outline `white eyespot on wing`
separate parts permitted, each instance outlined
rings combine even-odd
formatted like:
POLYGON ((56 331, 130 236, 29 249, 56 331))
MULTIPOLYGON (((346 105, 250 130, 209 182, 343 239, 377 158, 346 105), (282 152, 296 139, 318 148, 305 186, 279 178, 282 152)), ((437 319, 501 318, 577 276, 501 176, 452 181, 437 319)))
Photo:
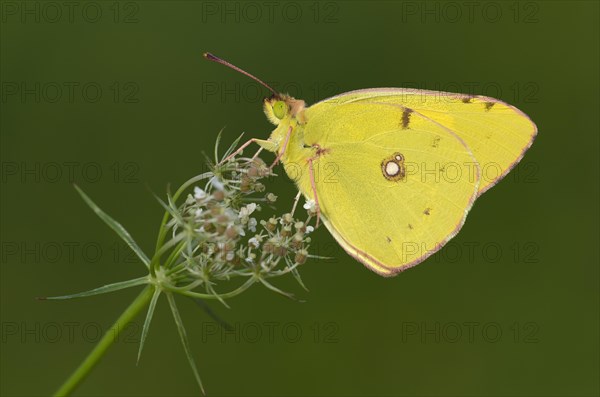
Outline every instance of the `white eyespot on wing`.
POLYGON ((399 165, 395 162, 389 161, 391 162, 387 162, 385 169, 386 174, 390 177, 396 176, 400 171, 400 169, 399 165))
POLYGON ((383 175, 387 180, 397 182, 401 180, 405 177, 405 172, 404 157, 401 153, 397 152, 392 155, 383 159, 381 163, 381 170, 383 175))

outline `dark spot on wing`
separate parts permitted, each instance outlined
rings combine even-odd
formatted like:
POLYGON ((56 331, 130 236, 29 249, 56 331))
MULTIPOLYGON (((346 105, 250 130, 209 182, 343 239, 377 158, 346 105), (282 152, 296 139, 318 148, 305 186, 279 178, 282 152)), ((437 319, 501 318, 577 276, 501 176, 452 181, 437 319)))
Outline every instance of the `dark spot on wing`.
POLYGON ((488 111, 496 104, 493 102, 485 102, 484 104, 486 112, 487 111, 488 111))
POLYGON ((464 103, 472 103, 474 97, 472 96, 466 96, 468 97, 464 97, 460 100, 464 103))
POLYGON ((381 165, 382 174, 387 180, 396 182, 401 180, 405 178, 406 169, 404 163, 404 157, 402 153, 397 152, 382 160, 381 165))
POLYGON ((386 236, 387 242, 390 243, 391 243, 392 240, 391 239, 389 236, 386 236))
POLYGON ((435 136, 433 140, 432 147, 437 148, 439 145, 439 143, 441 139, 442 138, 438 135, 439 136, 435 136))
POLYGON ((426 215, 430 215, 431 207, 430 209, 429 207, 425 209, 423 213, 426 215))
POLYGON ((408 224, 408 228, 412 230, 413 228, 414 227, 410 224, 408 224))
POLYGON ((402 115, 401 125, 402 129, 408 129, 408 128, 410 121, 410 116, 413 111, 412 109, 406 108, 405 108, 402 115))

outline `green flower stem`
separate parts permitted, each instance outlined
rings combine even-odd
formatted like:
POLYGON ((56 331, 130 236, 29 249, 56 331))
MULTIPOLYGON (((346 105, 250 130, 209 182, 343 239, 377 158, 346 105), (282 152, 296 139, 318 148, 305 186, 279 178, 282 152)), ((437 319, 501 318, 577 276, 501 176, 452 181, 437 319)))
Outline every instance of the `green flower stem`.
POLYGON ((187 244, 189 244, 189 241, 184 240, 180 242, 179 242, 177 246, 171 253, 165 262, 163 266, 167 269, 171 268, 172 264, 180 257, 187 244))
POLYGON ((100 360, 106 352, 108 348, 112 345, 126 325, 134 319, 138 313, 148 305, 156 288, 152 285, 148 285, 144 289, 138 296, 120 316, 109 330, 105 334, 92 351, 69 378, 64 383, 53 396, 69 396, 73 391, 90 372, 93 368, 100 360))

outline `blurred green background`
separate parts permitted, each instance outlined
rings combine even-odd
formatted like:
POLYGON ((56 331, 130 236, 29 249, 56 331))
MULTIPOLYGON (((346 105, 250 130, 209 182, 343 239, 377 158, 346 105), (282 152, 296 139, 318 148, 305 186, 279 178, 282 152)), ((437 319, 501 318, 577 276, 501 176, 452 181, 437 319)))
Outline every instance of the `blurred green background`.
MULTIPOLYGON (((247 78, 201 58, 204 51, 213 52, 310 104, 345 90, 385 86, 401 86, 489 95, 517 105, 539 125, 539 136, 519 166, 505 180, 478 200, 460 234, 446 248, 423 264, 392 279, 380 278, 342 252, 324 228, 315 233, 317 253, 335 257, 335 261, 308 261, 301 272, 310 292, 304 292, 291 277, 276 284, 307 301, 295 303, 258 286, 230 301, 231 311, 211 301, 211 307, 237 328, 233 334, 222 333, 194 302, 178 299, 193 350, 209 395, 403 395, 410 396, 599 395, 599 286, 598 261, 599 9, 597 1, 499 2, 344 1, 254 2, 169 1, 27 2, 2 1, 1 30, 2 247, 1 256, 1 395, 42 395, 52 393, 89 352, 100 335, 138 293, 133 290, 73 301, 39 302, 33 297, 76 292, 145 274, 143 267, 81 200, 70 183, 76 182, 104 209, 122 223, 148 253, 153 246, 162 211, 150 192, 164 194, 168 184, 178 184, 203 170, 203 151, 211 152, 219 129, 228 143, 244 131, 248 137, 267 138, 272 127, 262 114, 261 99, 267 93, 247 78)), ((75 394, 82 395, 192 395, 198 392, 166 303, 160 301, 140 365, 135 365, 141 322, 132 325, 75 394)), ((287 206, 296 192, 285 176, 269 187, 280 195, 280 206, 287 206)))

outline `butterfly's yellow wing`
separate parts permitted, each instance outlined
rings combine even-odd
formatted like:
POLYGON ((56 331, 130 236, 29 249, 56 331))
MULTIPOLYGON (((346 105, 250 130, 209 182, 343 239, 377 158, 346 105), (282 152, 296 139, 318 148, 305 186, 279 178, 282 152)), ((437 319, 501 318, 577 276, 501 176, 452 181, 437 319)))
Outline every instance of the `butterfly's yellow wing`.
MULTIPOLYGON (((479 163, 481 168, 481 179, 479 189, 480 195, 498 182, 518 163, 532 143, 537 133, 537 127, 526 115, 515 107, 493 98, 424 90, 391 88, 379 88, 353 91, 339 95, 318 103, 307 109, 307 118, 329 112, 331 107, 349 103, 387 103, 400 105, 416 111, 448 128, 465 141, 479 163)), ((334 123, 339 120, 329 120, 334 123)))
POLYGON ((278 126, 267 141, 253 139, 241 147, 255 141, 265 149, 277 153, 287 173, 297 184, 304 196, 318 202, 324 223, 344 249, 373 270, 383 275, 392 275, 420 262, 439 249, 459 231, 475 199, 505 176, 523 156, 537 134, 537 127, 525 114, 514 107, 496 99, 488 97, 411 89, 383 88, 353 91, 333 97, 306 108, 304 102, 278 93, 257 78, 212 54, 205 53, 207 59, 223 64, 252 78, 274 93, 264 101, 264 109, 269 120, 278 126))
POLYGON ((456 134, 420 113, 398 105, 371 103, 347 103, 327 107, 325 111, 312 112, 308 108, 306 124, 296 132, 302 135, 304 146, 319 147, 320 153, 313 157, 313 178, 307 164, 313 150, 293 144, 287 148, 284 164, 290 176, 294 175, 300 189, 306 197, 315 199, 312 190, 316 190, 323 221, 334 237, 347 252, 378 273, 384 275, 392 275, 420 262, 436 251, 458 232, 478 192, 479 176, 478 164, 467 146, 456 134), (305 171, 298 175, 298 166, 305 171))

